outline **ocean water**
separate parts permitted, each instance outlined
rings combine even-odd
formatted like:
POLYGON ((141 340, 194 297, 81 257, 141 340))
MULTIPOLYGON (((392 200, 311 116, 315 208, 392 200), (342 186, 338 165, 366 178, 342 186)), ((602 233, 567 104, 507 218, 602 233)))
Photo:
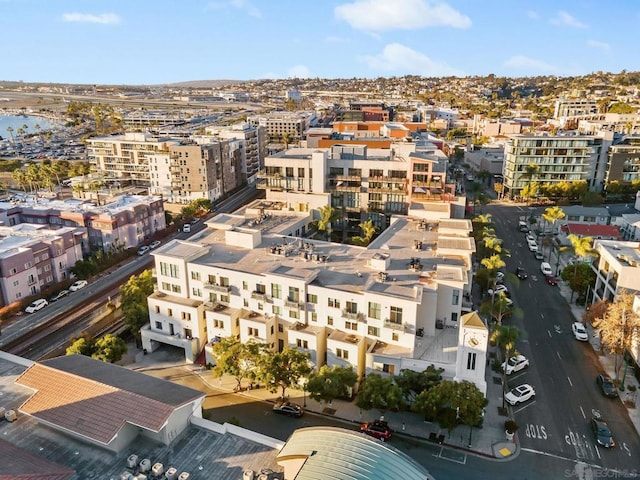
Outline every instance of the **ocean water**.
POLYGON ((17 134, 17 130, 25 125, 29 128, 25 129, 27 133, 36 133, 37 131, 34 125, 40 125, 40 132, 53 128, 60 125, 59 123, 40 117, 35 116, 9 115, 0 115, 0 137, 7 139, 11 138, 11 134, 6 129, 10 127, 13 128, 13 132, 14 138, 17 134))

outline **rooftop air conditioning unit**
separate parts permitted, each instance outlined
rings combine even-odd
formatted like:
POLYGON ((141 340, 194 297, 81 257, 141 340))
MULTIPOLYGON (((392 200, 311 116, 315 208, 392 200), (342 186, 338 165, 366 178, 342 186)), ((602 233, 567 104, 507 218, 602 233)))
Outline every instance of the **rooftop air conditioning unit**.
POLYGON ((151 469, 151 464, 149 459, 145 458, 140 463, 140 472, 144 473, 150 471, 151 469))
POLYGON ((134 478, 132 474, 129 472, 123 472, 120 476, 120 480, 131 480, 134 478))
POLYGON ((190 474, 187 472, 183 472, 179 474, 178 480, 188 480, 190 478, 190 474))
POLYGON ((242 480, 254 480, 255 475, 253 470, 249 469, 243 471, 243 475, 242 480))
POLYGON ((178 473, 177 469, 173 467, 169 467, 166 472, 165 474, 166 480, 176 480, 178 477, 178 473))
POLYGON ((134 468, 137 466, 138 462, 138 456, 134 454, 131 454, 127 459, 127 466, 130 468, 134 468))
POLYGON ((151 470, 152 474, 153 475, 157 477, 161 476, 164 472, 164 467, 162 463, 157 463, 153 465, 151 470))

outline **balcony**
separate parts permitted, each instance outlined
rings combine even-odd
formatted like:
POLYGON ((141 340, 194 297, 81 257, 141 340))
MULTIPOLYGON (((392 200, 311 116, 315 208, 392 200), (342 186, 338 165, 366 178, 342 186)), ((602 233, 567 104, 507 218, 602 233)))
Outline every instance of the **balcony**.
POLYGON ((210 290, 221 293, 230 293, 231 287, 229 286, 225 286, 206 282, 208 283, 204 283, 204 288, 208 290, 210 290))
POLYGON ((342 311, 342 317, 351 320, 355 320, 357 321, 366 323, 365 315, 363 313, 359 312, 354 312, 348 311, 344 308, 342 311))
POLYGON ((223 303, 219 302, 204 302, 204 308, 209 311, 216 312, 220 313, 225 311, 228 307, 228 306, 223 303))
POLYGON ((353 185, 355 184, 346 184, 339 182, 334 185, 331 181, 327 189, 336 192, 358 192, 356 193, 362 192, 363 188, 361 184, 353 185))
POLYGON ((266 302, 269 302, 270 300, 269 296, 266 293, 257 291, 253 291, 251 294, 251 298, 255 300, 266 302))
POLYGON ((285 307, 287 307, 291 309, 297 309, 304 310, 304 304, 299 303, 299 302, 288 299, 285 299, 284 303, 285 307))
POLYGON ((404 330, 405 328, 403 324, 397 322, 391 321, 387 318, 388 319, 385 319, 383 324, 385 328, 389 328, 395 330, 404 330))
POLYGON ((386 193, 393 194, 406 195, 408 190, 404 187, 390 186, 378 185, 368 186, 368 192, 373 193, 386 193))

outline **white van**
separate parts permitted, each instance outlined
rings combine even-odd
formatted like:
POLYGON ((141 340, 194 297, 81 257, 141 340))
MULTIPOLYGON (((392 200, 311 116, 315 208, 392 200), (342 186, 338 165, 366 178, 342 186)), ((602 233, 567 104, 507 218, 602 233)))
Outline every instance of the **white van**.
POLYGON ((542 262, 540 266, 541 271, 545 276, 554 274, 549 263, 545 262, 542 262))
POLYGON ((531 252, 537 252, 538 250, 538 246, 534 239, 533 241, 529 240, 528 243, 528 247, 531 252))

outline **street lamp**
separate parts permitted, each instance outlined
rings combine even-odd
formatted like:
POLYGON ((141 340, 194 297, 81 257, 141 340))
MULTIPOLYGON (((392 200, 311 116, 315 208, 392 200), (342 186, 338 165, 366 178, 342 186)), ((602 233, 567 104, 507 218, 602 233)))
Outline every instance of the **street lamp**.
POLYGON ((628 363, 626 357, 623 357, 625 365, 625 369, 624 369, 622 381, 620 386, 619 389, 622 393, 625 389, 625 382, 627 371, 628 363))
POLYGON ((301 378, 299 382, 301 384, 303 391, 303 406, 305 409, 307 405, 306 400, 306 389, 308 381, 308 378, 301 378))

